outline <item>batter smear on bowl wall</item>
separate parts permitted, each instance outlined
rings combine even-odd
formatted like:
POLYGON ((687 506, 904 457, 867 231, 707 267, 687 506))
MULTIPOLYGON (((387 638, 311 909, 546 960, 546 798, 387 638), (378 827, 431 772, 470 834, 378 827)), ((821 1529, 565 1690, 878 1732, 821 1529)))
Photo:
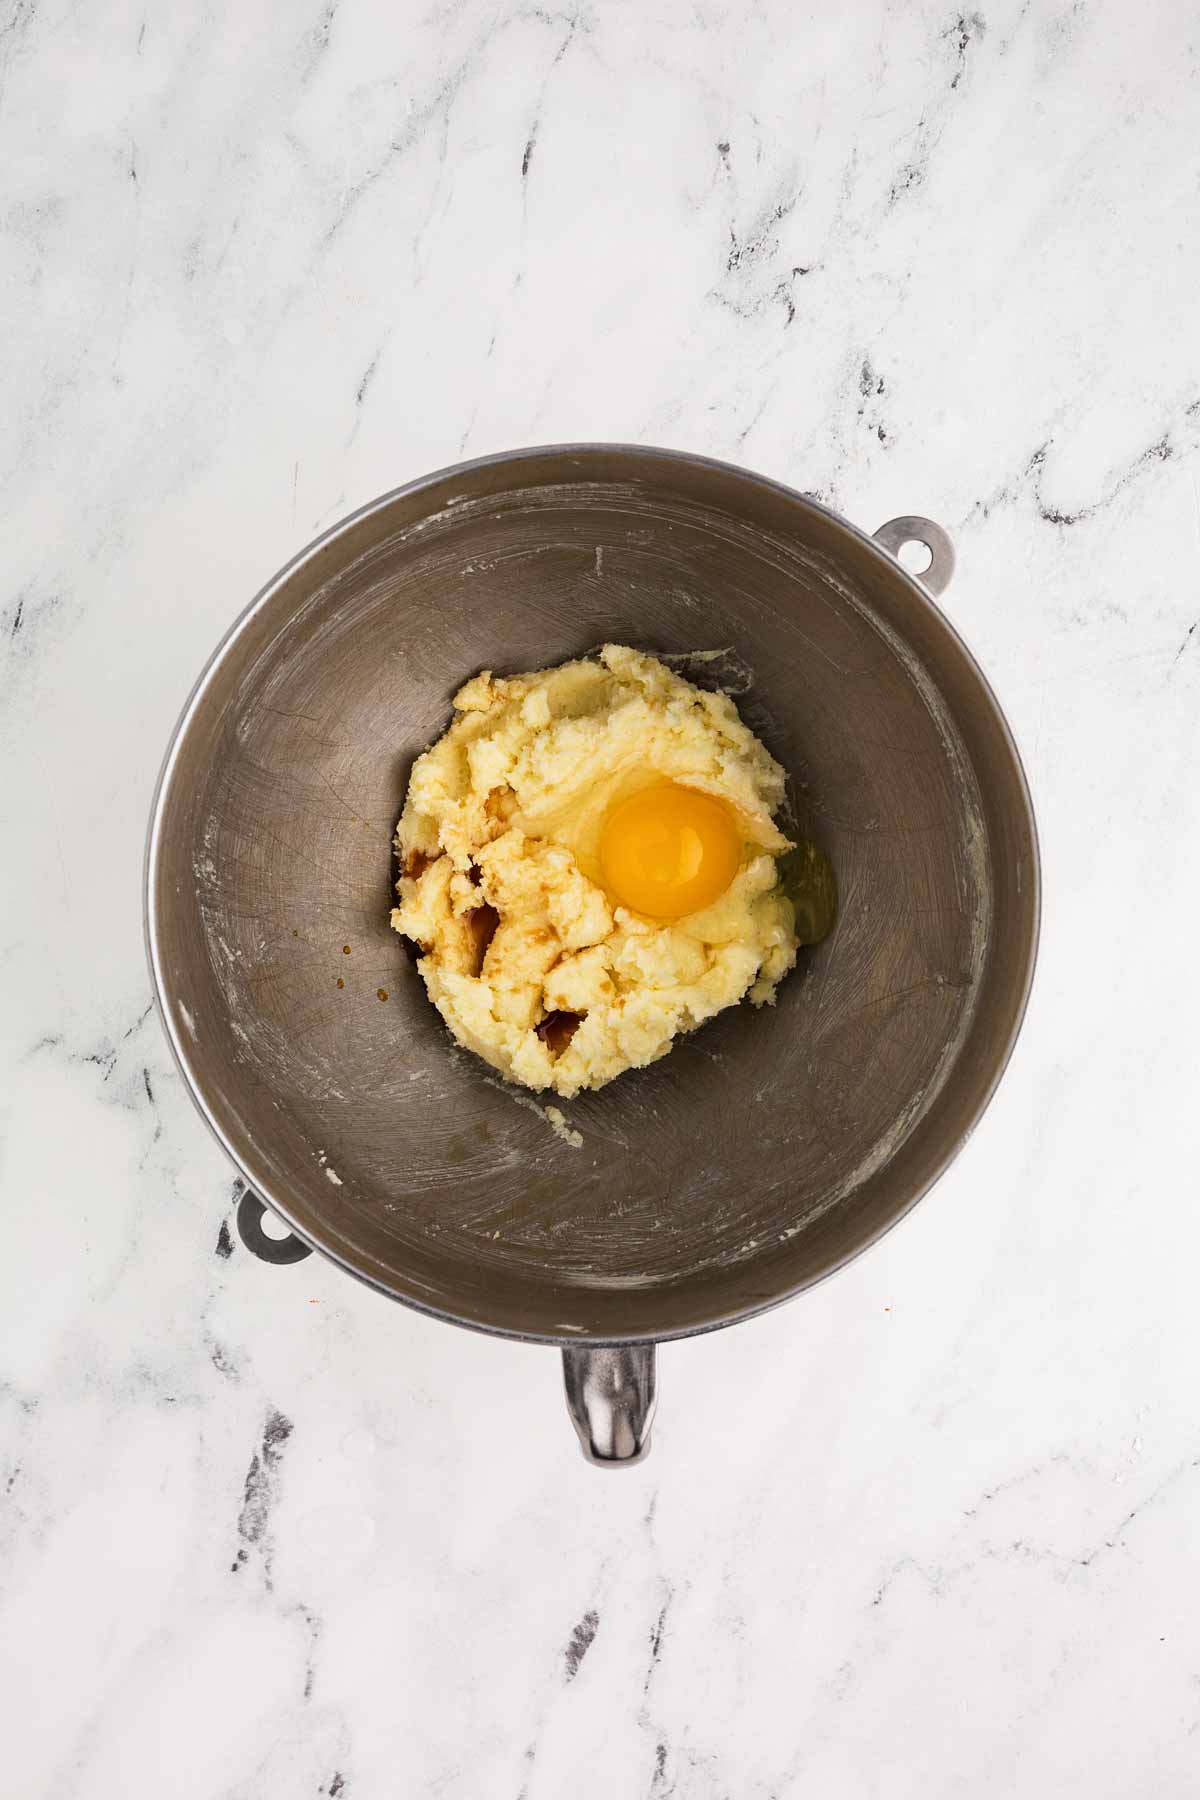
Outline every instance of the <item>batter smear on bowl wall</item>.
POLYGON ((777 861, 794 847, 774 821, 784 799, 786 773, 740 719, 732 699, 694 686, 651 655, 610 643, 593 659, 502 679, 484 671, 456 693, 452 726, 414 764, 395 840, 401 871, 391 924, 419 947, 418 966, 428 993, 456 1039, 516 1083, 570 1097, 666 1055, 676 1038, 747 996, 755 1006, 773 1002, 777 985, 797 960, 796 916, 777 861))

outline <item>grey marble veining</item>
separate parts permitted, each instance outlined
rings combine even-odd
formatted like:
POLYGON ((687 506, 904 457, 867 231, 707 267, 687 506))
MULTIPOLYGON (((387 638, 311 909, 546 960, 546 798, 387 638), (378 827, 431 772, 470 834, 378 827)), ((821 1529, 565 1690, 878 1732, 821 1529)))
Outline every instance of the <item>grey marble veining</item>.
POLYGON ((1191 1794, 1200 1768, 1200 1472, 1195 923, 1200 857, 1200 274, 1197 14, 1171 0, 1003 0, 983 6, 731 4, 184 4, 166 9, 11 0, 0 11, 0 752, 3 756, 0 1373, 0 1728, 6 1794, 65 1800, 298 1800, 298 1796, 750 1800, 1191 1794), (945 605, 993 678, 1025 753, 1043 832, 1047 911, 1035 1001, 1008 1079, 965 1153, 913 1219, 839 1278, 765 1320, 664 1351, 656 1448, 645 1468, 605 1479, 578 1458, 553 1354, 461 1334, 391 1306, 317 1260, 268 1270, 237 1244, 233 1175, 191 1111, 151 1012, 139 930, 142 833, 162 746, 202 659, 260 582, 320 528, 379 491, 457 458, 528 442, 609 437, 662 443, 736 459, 825 497, 863 525, 924 511, 952 531, 960 565, 945 605))

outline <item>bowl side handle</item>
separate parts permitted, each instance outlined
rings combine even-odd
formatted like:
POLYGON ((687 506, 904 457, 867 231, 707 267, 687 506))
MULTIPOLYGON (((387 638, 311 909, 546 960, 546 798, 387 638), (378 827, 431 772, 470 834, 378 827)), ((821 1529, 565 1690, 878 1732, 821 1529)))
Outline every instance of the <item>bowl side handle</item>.
POLYGON ((939 596, 951 582, 955 568, 955 554, 952 542, 947 532, 933 521, 917 515, 903 515, 888 521, 875 530, 874 540, 898 560, 900 550, 911 542, 928 549, 931 561, 923 571, 915 576, 932 596, 939 596))
POLYGON ((312 1254, 312 1246, 293 1233, 278 1237, 270 1235, 263 1229, 263 1221, 269 1210, 254 1192, 248 1189, 243 1192, 237 1209, 236 1220, 238 1234, 245 1248, 261 1260, 275 1265, 296 1263, 312 1254))

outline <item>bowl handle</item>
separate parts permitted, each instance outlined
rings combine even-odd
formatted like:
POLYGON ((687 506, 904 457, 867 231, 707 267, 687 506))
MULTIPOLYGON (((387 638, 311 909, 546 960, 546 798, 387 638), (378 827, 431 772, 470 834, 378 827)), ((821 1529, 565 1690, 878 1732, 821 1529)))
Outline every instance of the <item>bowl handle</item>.
POLYGON ((243 1192, 237 1208, 236 1219, 238 1234, 244 1246, 261 1260, 274 1264, 290 1264, 303 1259, 312 1253, 312 1247, 294 1234, 279 1238, 269 1236, 262 1228, 262 1220, 268 1209, 253 1191, 248 1189, 243 1192))
POLYGON ((897 558, 902 547, 911 542, 928 548, 931 560, 927 568, 915 578, 934 596, 941 595, 953 577, 955 566, 955 554, 952 542, 945 530, 931 520, 914 515, 896 517, 880 526, 874 534, 875 541, 897 558))
POLYGON ((617 1345, 571 1345, 563 1347, 563 1365, 567 1404, 586 1460, 599 1467, 628 1467, 643 1461, 650 1449, 649 1430, 656 1402, 656 1345, 652 1342, 617 1345))

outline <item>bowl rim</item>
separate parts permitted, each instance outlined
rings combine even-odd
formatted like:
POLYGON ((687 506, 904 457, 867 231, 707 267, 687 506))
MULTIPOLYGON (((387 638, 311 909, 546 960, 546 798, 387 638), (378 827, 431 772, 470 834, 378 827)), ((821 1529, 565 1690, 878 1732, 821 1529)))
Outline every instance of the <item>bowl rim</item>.
POLYGON ((234 619, 200 670, 172 729, 153 791, 143 861, 143 933, 154 1004, 175 1063, 194 1106, 248 1188, 305 1243, 372 1290, 419 1313, 486 1335, 561 1347, 666 1342, 705 1334, 763 1315, 823 1283, 878 1244, 924 1199, 965 1147, 1003 1079, 1025 1019, 1039 956, 1042 909, 1042 870, 1038 828, 1026 772, 1011 727, 991 685, 961 633, 920 580, 870 534, 825 503, 782 482, 737 464, 694 452, 622 441, 599 440, 529 445, 453 462, 386 491, 334 522, 280 566, 234 619), (533 1332, 467 1317, 389 1284, 304 1229, 293 1218, 287 1202, 252 1171, 207 1104, 201 1084, 173 1019, 160 955, 156 897, 163 820, 177 763, 190 727, 219 668, 245 630, 297 571, 355 526, 399 501, 476 470, 533 461, 548 456, 587 458, 625 454, 662 464, 697 465, 799 504, 852 535, 891 576, 907 584, 912 599, 933 614, 965 661, 1007 752, 1028 831, 1031 854, 1029 927, 1021 983, 1010 1027, 971 1112, 929 1174, 906 1201, 858 1242, 802 1279, 762 1298, 697 1323, 653 1333, 533 1332))

